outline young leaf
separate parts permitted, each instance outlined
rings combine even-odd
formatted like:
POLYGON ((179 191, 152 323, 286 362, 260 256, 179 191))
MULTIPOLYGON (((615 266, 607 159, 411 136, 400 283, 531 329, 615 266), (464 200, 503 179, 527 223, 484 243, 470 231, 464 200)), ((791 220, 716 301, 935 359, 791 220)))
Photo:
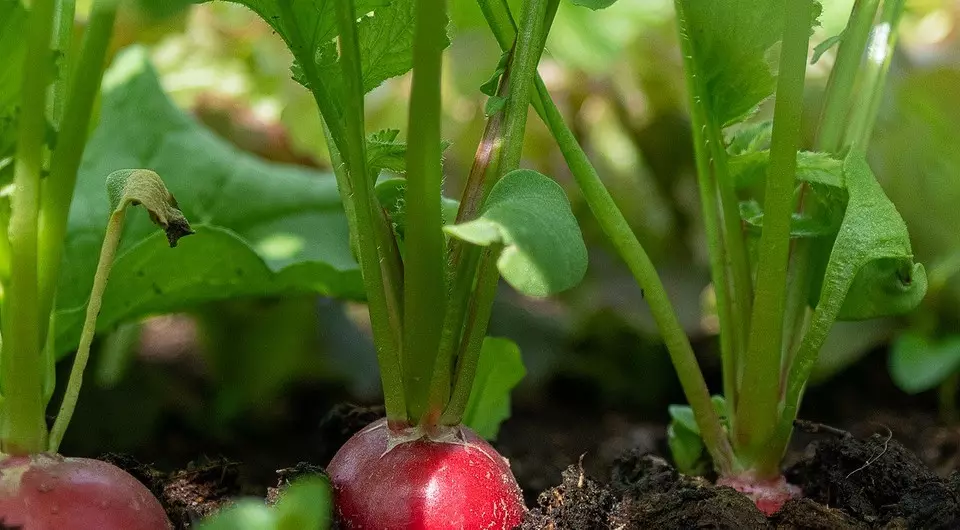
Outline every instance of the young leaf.
POLYGON ((400 131, 396 129, 385 129, 371 135, 367 141, 367 149, 368 167, 375 179, 385 169, 399 174, 406 173, 406 143, 396 141, 400 131))
POLYGON ((564 191, 550 178, 531 170, 519 169, 507 174, 495 184, 489 195, 479 218, 459 224, 444 227, 448 234, 466 242, 482 246, 504 245, 497 264, 505 280, 520 292, 530 296, 544 297, 571 288, 581 280, 586 270, 587 254, 580 230, 564 191))
MULTIPOLYGON (((842 176, 843 162, 834 158, 827 153, 800 151, 797 156, 796 178, 805 182, 838 188, 843 188, 843 180, 842 176)), ((737 188, 745 188, 762 184, 766 177, 769 164, 769 150, 747 152, 733 156, 728 159, 729 169, 737 188)))
POLYGON ((676 6, 682 39, 689 39, 692 53, 691 63, 695 71, 686 73, 699 81, 698 93, 707 99, 702 102, 715 123, 722 127, 741 121, 755 110, 758 104, 772 94, 775 86, 774 70, 771 66, 771 50, 781 37, 785 0, 731 0, 727 1, 677 0, 676 6))
POLYGON ((954 335, 938 340, 932 340, 919 334, 907 332, 897 338, 892 345, 889 360, 889 370, 895 384, 905 392, 913 394, 934 388, 948 377, 960 370, 960 335, 954 335))
MULTIPOLYGON (((378 182, 375 188, 375 193, 379 202, 386 212, 393 225, 394 230, 399 242, 403 242, 406 225, 405 205, 406 183, 406 178, 388 178, 378 182)), ((442 197, 442 210, 444 223, 448 223, 456 219, 459 202, 453 199, 442 197)))
POLYGON ((836 35, 829 37, 823 41, 814 48, 810 63, 812 65, 817 63, 824 53, 834 46, 838 45, 844 38, 844 31, 836 35))
POLYGON ((331 489, 326 479, 319 477, 308 477, 297 480, 285 489, 274 507, 266 506, 261 500, 243 499, 234 505, 205 520, 198 526, 199 530, 325 530, 331 527, 332 500, 331 489))
POLYGON ((479 358, 476 375, 464 417, 464 424, 471 428, 481 436, 489 440, 495 440, 502 422, 510 417, 510 392, 525 377, 526 373, 518 345, 507 339, 490 337, 485 337, 479 358))
POLYGON ((846 316, 901 312, 916 306, 925 294, 927 286, 926 274, 922 265, 914 262, 907 228, 893 204, 887 198, 862 155, 851 153, 844 162, 844 181, 849 197, 842 223, 829 257, 810 326, 803 339, 790 375, 785 418, 793 421, 788 417, 798 402, 800 394, 817 358, 817 354, 833 324, 842 314, 846 316), (875 293, 851 295, 851 288, 875 290, 875 293), (881 284, 879 288, 867 285, 867 281, 881 284), (877 275, 882 271, 887 272, 883 278, 877 275))
POLYGON ((165 252, 167 242, 142 215, 130 215, 102 307, 97 330, 108 329, 121 321, 155 312, 179 310, 198 303, 241 296, 266 295, 290 292, 314 292, 354 298, 363 297, 360 275, 349 248, 347 224, 333 176, 288 166, 267 163, 240 151, 215 136, 177 108, 166 98, 143 49, 133 48, 120 56, 105 77, 101 121, 87 146, 71 208, 63 268, 57 295, 57 351, 62 353, 76 346, 110 205, 103 197, 103 176, 123 167, 149 167, 163 175, 168 188, 180 199, 184 214, 193 222, 196 235, 181 241, 177 252, 165 252))
MULTIPOLYGON (((791 219, 790 238, 811 238, 827 236, 835 233, 836 227, 824 219, 810 216, 800 213, 794 213, 791 219)), ((746 226, 748 233, 755 236, 759 236, 762 230, 764 213, 758 202, 754 200, 740 202, 740 215, 746 226)))
POLYGON ((106 184, 110 206, 115 214, 130 206, 143 206, 147 211, 152 222, 163 229, 167 237, 170 247, 176 247, 180 238, 194 233, 190 228, 188 221, 180 210, 176 200, 156 173, 146 169, 127 169, 116 171, 107 176, 106 184))
MULTIPOLYGON (((681 472, 694 475, 703 475, 710 467, 710 461, 706 451, 691 407, 686 405, 670 405, 667 410, 672 420, 668 426, 667 437, 668 445, 675 464, 681 472)), ((730 427, 727 424, 727 406, 725 400, 722 396, 712 396, 712 402, 726 429, 730 427)))

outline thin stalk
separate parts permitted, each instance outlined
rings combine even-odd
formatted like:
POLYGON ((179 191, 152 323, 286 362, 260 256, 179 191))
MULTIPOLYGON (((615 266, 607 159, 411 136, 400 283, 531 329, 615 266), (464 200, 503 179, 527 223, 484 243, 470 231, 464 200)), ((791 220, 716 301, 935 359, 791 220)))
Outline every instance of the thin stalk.
MULTIPOLYGON (((524 18, 516 41, 511 69, 508 95, 504 110, 500 158, 498 164, 498 178, 519 166, 530 99, 547 30, 548 0, 526 0, 524 18)), ((480 257, 476 290, 473 295, 472 306, 465 323, 450 402, 443 413, 441 422, 445 424, 457 424, 462 417, 472 388, 476 365, 486 331, 499 277, 495 263, 497 254, 486 248, 480 257)))
POLYGON ((410 137, 417 140, 409 144, 407 155, 406 219, 404 286, 403 365, 408 414, 412 420, 434 424, 442 411, 429 408, 430 386, 439 350, 446 303, 444 240, 441 206, 442 169, 441 163, 441 73, 446 21, 446 0, 417 0, 413 52, 413 74, 409 112, 410 137))
POLYGON ((793 196, 795 182, 796 154, 800 144, 803 95, 813 0, 796 0, 786 4, 770 153, 770 163, 764 200, 765 216, 759 246, 757 284, 747 353, 743 369, 743 378, 738 406, 734 440, 745 463, 760 477, 779 475, 779 454, 776 460, 755 459, 776 432, 780 391, 780 376, 787 274, 790 248, 790 222, 794 207, 793 196))
POLYGON ((641 287, 663 338, 687 399, 692 407, 701 435, 718 471, 727 476, 737 469, 731 446, 717 415, 691 345, 678 319, 662 283, 652 262, 574 136, 565 123, 542 81, 537 81, 538 98, 544 103, 547 125, 556 139, 564 158, 595 217, 641 287))
POLYGON ((1 451, 8 454, 31 454, 46 448, 47 431, 42 400, 41 322, 45 323, 46 315, 41 317, 38 301, 38 253, 37 246, 40 187, 44 146, 47 91, 51 78, 51 69, 41 66, 49 64, 54 10, 54 0, 35 0, 31 6, 26 29, 27 48, 22 85, 18 145, 14 173, 15 190, 11 200, 11 216, 8 230, 10 245, 10 276, 3 302, 2 318, 4 350, 0 360, 0 375, 4 394, 2 426, 0 430, 1 451))
POLYGON ((838 50, 837 59, 829 77, 821 117, 817 141, 818 150, 835 153, 840 151, 844 133, 848 122, 849 113, 854 97, 854 85, 864 51, 879 4, 879 0, 856 0, 853 6, 848 24, 838 50))
POLYGON ((51 312, 58 282, 67 227, 68 216, 83 152, 87 141, 93 105, 99 92, 106 55, 113 31, 117 4, 116 0, 99 0, 93 6, 77 66, 72 77, 62 121, 66 126, 60 128, 57 145, 51 159, 50 174, 43 182, 39 218, 39 294, 41 316, 51 312))
MULTIPOLYGON (((358 249, 373 333, 378 355, 388 421, 405 423, 408 418, 404 399, 402 369, 400 364, 402 344, 398 340, 400 315, 390 309, 388 294, 392 288, 386 284, 381 258, 383 254, 377 244, 378 221, 383 221, 378 211, 367 167, 366 142, 364 135, 364 107, 359 45, 357 40, 356 15, 353 0, 334 3, 340 34, 340 62, 344 78, 343 111, 345 126, 344 144, 338 146, 343 156, 352 190, 341 190, 341 194, 354 192, 358 249)), ((284 20, 295 24, 295 19, 284 20)), ((280 5, 288 4, 287 0, 280 5)))
POLYGON ((52 113, 54 125, 59 131, 62 127, 64 106, 68 93, 68 83, 72 76, 72 66, 73 60, 71 43, 73 36, 76 8, 76 0, 57 0, 55 32, 54 36, 55 48, 59 56, 59 69, 52 100, 52 113))
MULTIPOLYGON (((721 328, 719 336, 723 377, 723 391, 731 410, 735 410, 739 400, 738 394, 741 350, 736 349, 735 335, 740 326, 735 325, 731 275, 732 271, 726 267, 733 261, 726 256, 729 250, 724 243, 716 169, 718 161, 711 155, 709 113, 706 107, 707 98, 703 96, 703 91, 696 76, 685 75, 691 115, 696 168, 710 265, 711 278, 717 302, 717 310, 721 328)), ((681 34, 680 42, 685 71, 694 72, 693 51, 690 39, 686 34, 686 19, 682 4, 678 0, 675 5, 678 27, 681 34)))
POLYGON ((896 29, 903 13, 905 4, 905 0, 885 0, 880 19, 873 29, 866 50, 866 63, 862 71, 861 86, 866 88, 868 96, 855 99, 851 110, 852 115, 844 142, 854 151, 865 153, 871 136, 881 102, 893 54, 899 33, 896 29))
MULTIPOLYGON (((433 378, 431 394, 431 405, 446 406, 450 398, 453 367, 460 347, 461 334, 474 286, 480 249, 472 245, 467 245, 456 239, 451 239, 448 243, 447 269, 452 277, 450 288, 450 299, 447 307, 439 349, 439 355, 433 378)), ((501 133, 503 113, 499 111, 488 119, 474 158, 457 214, 456 223, 461 223, 474 218, 478 215, 485 192, 477 194, 476 190, 484 190, 486 181, 496 178, 502 143, 501 133)), ((504 73, 501 91, 506 84, 508 74, 504 73)))
POLYGON ((126 209, 120 209, 112 214, 109 220, 96 271, 78 347, 63 399, 49 439, 48 451, 54 453, 58 452, 59 447, 74 412, 83 380, 83 374, 89 359, 90 349, 95 335, 97 318, 100 311, 103 296, 121 238, 126 209))

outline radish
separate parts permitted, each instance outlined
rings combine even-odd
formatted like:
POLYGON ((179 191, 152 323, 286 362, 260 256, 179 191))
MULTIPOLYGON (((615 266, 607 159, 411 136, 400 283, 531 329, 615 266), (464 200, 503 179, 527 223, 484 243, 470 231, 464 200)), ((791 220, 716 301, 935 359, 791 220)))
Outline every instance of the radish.
POLYGON ((27 530, 166 530, 172 528, 161 505, 146 487, 129 474, 113 465, 98 460, 82 458, 66 458, 59 455, 39 454, 38 455, 9 457, 0 464, 0 522, 7 527, 20 527, 27 530))
POLYGON ((336 454, 327 469, 335 490, 337 508, 341 523, 348 529, 395 529, 424 530, 447 528, 510 530, 521 523, 525 510, 521 491, 510 470, 508 462, 489 444, 466 427, 443 429, 439 435, 424 436, 416 427, 393 433, 384 418, 356 433, 336 454))

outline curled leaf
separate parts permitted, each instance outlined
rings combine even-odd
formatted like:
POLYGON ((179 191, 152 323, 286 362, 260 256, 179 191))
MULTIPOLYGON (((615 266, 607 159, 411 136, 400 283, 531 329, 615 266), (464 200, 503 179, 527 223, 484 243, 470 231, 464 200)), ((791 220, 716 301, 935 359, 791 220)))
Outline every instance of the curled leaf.
POLYGON ((180 210, 174 197, 169 191, 157 173, 146 169, 126 169, 113 172, 107 178, 106 184, 111 208, 115 214, 130 205, 142 205, 148 212, 153 223, 163 228, 167 236, 170 247, 175 247, 180 238, 194 233, 184 215, 180 210))
POLYGON ((587 255, 581 232, 562 188, 550 178, 531 170, 519 169, 506 174, 492 189, 479 218, 443 228, 448 234, 466 242, 481 246, 504 245, 497 263, 498 268, 506 281, 519 291, 530 296, 544 297, 571 288, 581 280, 586 271, 587 255))
POLYGON ((791 401, 799 395, 799 387, 807 378, 830 328, 839 317, 862 318, 900 313, 914 308, 924 296, 927 286, 926 274, 922 265, 913 261, 913 254, 906 226, 892 202, 887 198, 862 155, 851 153, 845 160, 843 170, 844 181, 849 197, 843 220, 830 254, 811 324, 803 339, 791 377, 795 386, 791 391, 791 401))

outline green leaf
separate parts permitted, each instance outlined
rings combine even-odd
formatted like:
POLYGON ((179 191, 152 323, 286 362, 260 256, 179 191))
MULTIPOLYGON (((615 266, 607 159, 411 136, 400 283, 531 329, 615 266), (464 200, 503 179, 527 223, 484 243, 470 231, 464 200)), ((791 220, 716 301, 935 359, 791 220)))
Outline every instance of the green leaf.
POLYGON ((839 34, 829 37, 820 43, 814 48, 810 63, 812 65, 817 63, 824 53, 841 42, 844 37, 844 32, 839 33, 839 34))
MULTIPOLYGON (((813 217, 800 213, 793 213, 791 219, 790 238, 811 238, 827 236, 836 232, 836 227, 826 220, 819 217, 813 217)), ((741 217, 749 234, 759 237, 762 232, 764 213, 758 202, 754 200, 740 201, 739 208, 741 217)))
MULTIPOLYGON (((702 475, 710 468, 710 460, 700 435, 700 431, 691 407, 687 405, 670 405, 667 410, 671 418, 667 433, 668 446, 677 468, 685 474, 702 475)), ((714 395, 710 399, 724 427, 729 429, 728 420, 728 408, 724 396, 714 395)))
MULTIPOLYGON (((406 178, 386 178, 378 182, 375 187, 375 193, 379 202, 386 212, 393 225, 394 231, 398 238, 398 242, 402 243, 405 235, 405 202, 406 178)), ((459 206, 459 201, 445 197, 441 197, 442 205, 443 222, 447 224, 455 220, 459 206)))
POLYGON ((671 422, 667 431, 667 439, 672 458, 677 469, 681 472, 688 475, 702 475, 707 471, 709 462, 705 456, 705 447, 699 434, 690 431, 676 422, 671 422))
POLYGON ((613 5, 617 0, 570 0, 573 5, 581 6, 586 7, 592 10, 599 10, 604 9, 613 5))
POLYGON ((57 351, 62 353, 76 346, 110 206, 103 195, 103 176, 124 167, 145 167, 162 174, 169 189, 178 197, 184 214, 193 222, 196 235, 182 241, 177 252, 164 253, 167 242, 141 213, 130 213, 98 321, 98 330, 106 330, 125 320, 159 312, 180 310, 204 302, 235 297, 300 292, 314 292, 351 298, 363 298, 360 273, 350 251, 347 225, 333 175, 267 162, 233 148, 175 107, 165 96, 143 49, 134 48, 121 55, 105 76, 101 121, 86 149, 70 214, 65 261, 57 295, 57 351))
POLYGON ((810 327, 802 342, 800 358, 806 358, 820 348, 830 328, 838 318, 863 318, 906 311, 918 305, 926 292, 927 284, 926 274, 922 264, 915 263, 906 226, 896 209, 884 193, 863 156, 852 152, 844 162, 844 181, 849 197, 842 223, 830 253, 810 327))
POLYGON ((728 143, 727 151, 731 155, 738 155, 758 152, 765 150, 769 150, 772 133, 773 120, 765 120, 760 122, 744 124, 735 131, 728 143))
POLYGON ((485 337, 479 358, 476 375, 464 416, 464 423, 482 437, 491 440, 495 439, 502 422, 510 417, 510 392, 525 377, 526 373, 518 345, 507 339, 490 337, 485 337))
POLYGON ((375 179, 384 169, 400 174, 405 173, 406 169, 406 143, 396 141, 400 131, 396 129, 385 129, 371 135, 367 141, 367 149, 368 167, 375 179))
POLYGON ((331 525, 333 501, 331 487, 325 478, 318 476, 309 476, 298 480, 287 487, 276 504, 277 519, 276 530, 301 530, 308 529, 327 530, 331 525))
MULTIPOLYGON (((810 183, 837 188, 843 188, 843 162, 834 158, 828 153, 800 151, 797 156, 796 179, 810 183)), ((747 152, 733 156, 728 159, 728 166, 737 188, 745 188, 761 184, 765 181, 769 164, 769 150, 747 152)))
POLYGON ((689 39, 692 55, 689 60, 695 71, 687 72, 698 84, 697 93, 705 99, 702 103, 717 125, 726 126, 739 122, 754 112, 759 103, 771 95, 775 89, 774 47, 781 37, 782 32, 785 0, 677 0, 676 6, 681 38, 689 39))
POLYGON ((232 506, 205 520, 198 526, 199 530, 327 530, 331 527, 332 511, 331 489, 326 479, 314 476, 299 479, 285 489, 274 507, 268 507, 262 501, 253 499, 242 499, 232 506))
POLYGON ((849 199, 839 233, 831 251, 819 297, 818 307, 822 304, 831 312, 835 311, 838 319, 862 319, 903 313, 917 306, 925 295, 927 286, 926 274, 922 264, 915 263, 906 226, 895 207, 886 196, 863 157, 851 153, 844 162, 844 177, 849 199))
POLYGON ((918 334, 908 332, 897 338, 892 345, 889 361, 889 369, 893 380, 898 387, 908 393, 917 393, 934 388, 950 376, 960 370, 960 335, 954 335, 937 340, 933 340, 918 334))
POLYGON ((495 184, 489 195, 479 218, 459 224, 444 227, 447 233, 466 242, 482 246, 504 245, 497 263, 500 271, 506 281, 521 293, 531 296, 544 297, 571 288, 581 280, 587 268, 587 254, 580 230, 565 194, 561 187, 550 178, 531 170, 519 169, 509 173, 495 184))
POLYGON ((497 91, 499 87, 501 77, 505 73, 510 60, 511 55, 511 51, 504 51, 501 55, 494 72, 488 80, 481 85, 480 90, 482 94, 492 97, 497 95, 497 91))

